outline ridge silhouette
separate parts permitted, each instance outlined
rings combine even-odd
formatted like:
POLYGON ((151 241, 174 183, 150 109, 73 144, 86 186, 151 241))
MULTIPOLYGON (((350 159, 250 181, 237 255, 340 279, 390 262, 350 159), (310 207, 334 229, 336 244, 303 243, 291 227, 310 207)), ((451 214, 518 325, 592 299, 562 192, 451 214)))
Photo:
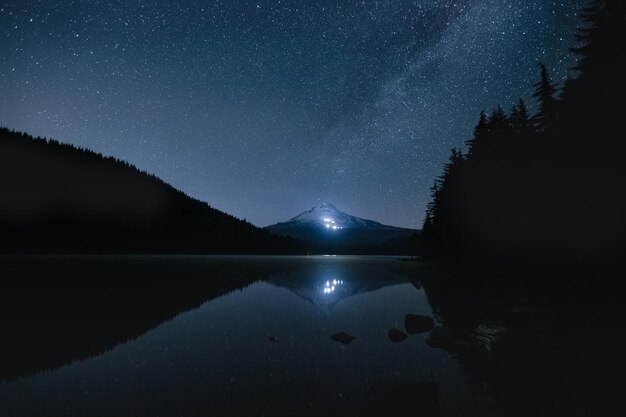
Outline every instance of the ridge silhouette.
POLYGON ((129 163, 56 141, 38 138, 0 127, 0 253, 305 253, 304 244, 286 237, 279 237, 216 209, 175 189, 155 176, 139 170, 129 163))

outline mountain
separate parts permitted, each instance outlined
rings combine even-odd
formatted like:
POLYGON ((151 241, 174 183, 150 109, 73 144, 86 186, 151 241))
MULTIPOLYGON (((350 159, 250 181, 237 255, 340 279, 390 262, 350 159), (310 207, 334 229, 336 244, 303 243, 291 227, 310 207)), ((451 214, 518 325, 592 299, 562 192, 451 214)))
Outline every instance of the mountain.
POLYGON ((277 235, 281 235, 309 241, 336 252, 387 253, 395 253, 402 254, 407 252, 412 236, 418 234, 417 230, 396 227, 382 224, 376 221, 360 218, 343 212, 337 209, 333 204, 326 202, 301 213, 288 221, 267 226, 266 229, 277 235))
POLYGON ((126 162, 58 142, 0 128, 0 254, 6 253, 304 253, 303 245, 289 238, 279 237, 211 207, 206 203, 190 197, 154 176, 139 170, 126 162))

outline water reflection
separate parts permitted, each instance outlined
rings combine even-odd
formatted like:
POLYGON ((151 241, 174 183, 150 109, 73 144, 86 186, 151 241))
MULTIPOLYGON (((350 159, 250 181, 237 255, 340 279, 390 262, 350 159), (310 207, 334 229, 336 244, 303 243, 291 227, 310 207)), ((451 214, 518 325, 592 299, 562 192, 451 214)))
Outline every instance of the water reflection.
POLYGON ((287 289, 301 298, 319 307, 329 309, 349 298, 362 294, 378 290, 393 285, 410 282, 416 278, 411 275, 411 267, 389 258, 385 261, 360 258, 358 262, 345 263, 346 257, 325 257, 318 258, 319 262, 309 264, 288 272, 270 277, 267 282, 279 287, 287 289))
MULTIPOLYGON (((472 393, 456 363, 446 352, 426 346, 426 334, 416 334, 396 345, 386 338, 389 327, 402 327, 406 313, 433 315, 424 292, 413 284, 419 267, 391 259, 321 258, 292 260, 242 260, 213 262, 185 259, 170 267, 166 263, 118 266, 116 273, 129 279, 128 268, 140 277, 139 268, 170 279, 156 280, 159 290, 150 289, 150 279, 142 280, 143 294, 128 282, 108 279, 107 273, 89 275, 104 282, 88 288, 99 288, 107 294, 99 298, 88 292, 90 299, 99 300, 109 316, 107 322, 97 323, 90 312, 86 334, 75 326, 62 330, 63 317, 83 317, 78 303, 57 293, 55 301, 70 302, 66 315, 59 315, 54 332, 45 332, 42 326, 30 332, 42 332, 53 339, 57 330, 65 337, 75 331, 74 339, 89 345, 88 340, 101 333, 108 342, 89 350, 90 359, 60 367, 58 357, 53 370, 0 384, 0 416, 75 415, 106 416, 176 415, 195 416, 215 415, 342 416, 421 410, 422 415, 438 415, 441 403, 441 415, 489 415, 490 400, 482 394, 472 393), (127 322, 136 322, 135 316, 160 317, 160 324, 148 319, 143 325, 132 325, 132 337, 110 337, 127 322), (356 338, 346 345, 331 340, 331 335, 344 332, 356 338), (113 313, 127 296, 129 300, 121 315, 113 313), (191 294, 195 297, 182 304, 180 294, 191 294)), ((70 339, 63 361, 80 351, 70 339)), ((25 364, 34 356, 23 355, 14 347, 9 351, 25 364)), ((28 306, 42 316, 34 300, 28 306)), ((85 286, 72 294, 85 293, 85 286)), ((78 268, 83 275, 89 269, 78 268)))
POLYGON ((134 339, 151 329, 185 311, 198 307, 206 301, 245 287, 255 281, 289 269, 289 263, 279 263, 260 258, 247 258, 245 263, 231 258, 172 257, 65 257, 3 258, 0 267, 2 286, 0 293, 0 327, 3 331, 0 346, 0 381, 13 379, 98 355, 123 342, 134 339))
MULTIPOLYGON (((621 407, 626 338, 621 330, 624 322, 623 296, 611 286, 596 282, 598 271, 553 271, 535 270, 523 284, 499 293, 491 281, 485 279, 486 285, 476 284, 481 282, 476 276, 443 274, 422 281, 430 302, 441 319, 439 326, 432 331, 427 342, 431 346, 448 351, 458 359, 469 384, 476 390, 486 390, 493 398, 498 415, 510 417, 537 416, 613 416, 621 407), (560 277, 564 272, 567 278, 560 277)), ((507 279, 492 271, 493 277, 487 278, 507 279)))
POLYGON ((344 284, 343 280, 332 279, 332 281, 328 279, 325 283, 324 287, 322 289, 322 293, 325 294, 330 294, 334 293, 336 289, 344 284))

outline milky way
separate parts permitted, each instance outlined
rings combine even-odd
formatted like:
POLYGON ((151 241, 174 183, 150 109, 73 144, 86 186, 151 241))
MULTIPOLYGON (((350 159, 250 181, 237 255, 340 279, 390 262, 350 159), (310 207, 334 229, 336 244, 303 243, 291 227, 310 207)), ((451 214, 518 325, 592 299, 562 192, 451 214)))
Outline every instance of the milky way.
POLYGON ((341 211, 399 226, 420 227, 430 188, 453 147, 461 147, 469 137, 480 111, 501 104, 507 109, 521 96, 531 100, 532 85, 538 77, 537 62, 545 62, 555 80, 561 82, 574 62, 567 48, 574 46, 574 32, 584 0, 556 1, 547 0, 287 1, 45 1, 0 1, 0 125, 67 142, 122 159, 158 176, 192 196, 260 226, 286 219, 322 201, 332 201, 341 211))

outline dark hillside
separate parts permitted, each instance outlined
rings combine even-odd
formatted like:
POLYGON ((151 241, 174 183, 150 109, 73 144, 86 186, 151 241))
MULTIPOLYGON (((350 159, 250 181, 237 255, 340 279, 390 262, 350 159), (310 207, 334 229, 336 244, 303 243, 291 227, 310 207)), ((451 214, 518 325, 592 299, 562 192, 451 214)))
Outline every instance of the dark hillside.
POLYGON ((175 189, 153 175, 141 171, 127 163, 86 150, 2 128, 0 134, 0 252, 5 253, 152 253, 175 252, 200 253, 270 253, 298 251, 292 240, 273 236, 268 232, 220 211, 175 189))

